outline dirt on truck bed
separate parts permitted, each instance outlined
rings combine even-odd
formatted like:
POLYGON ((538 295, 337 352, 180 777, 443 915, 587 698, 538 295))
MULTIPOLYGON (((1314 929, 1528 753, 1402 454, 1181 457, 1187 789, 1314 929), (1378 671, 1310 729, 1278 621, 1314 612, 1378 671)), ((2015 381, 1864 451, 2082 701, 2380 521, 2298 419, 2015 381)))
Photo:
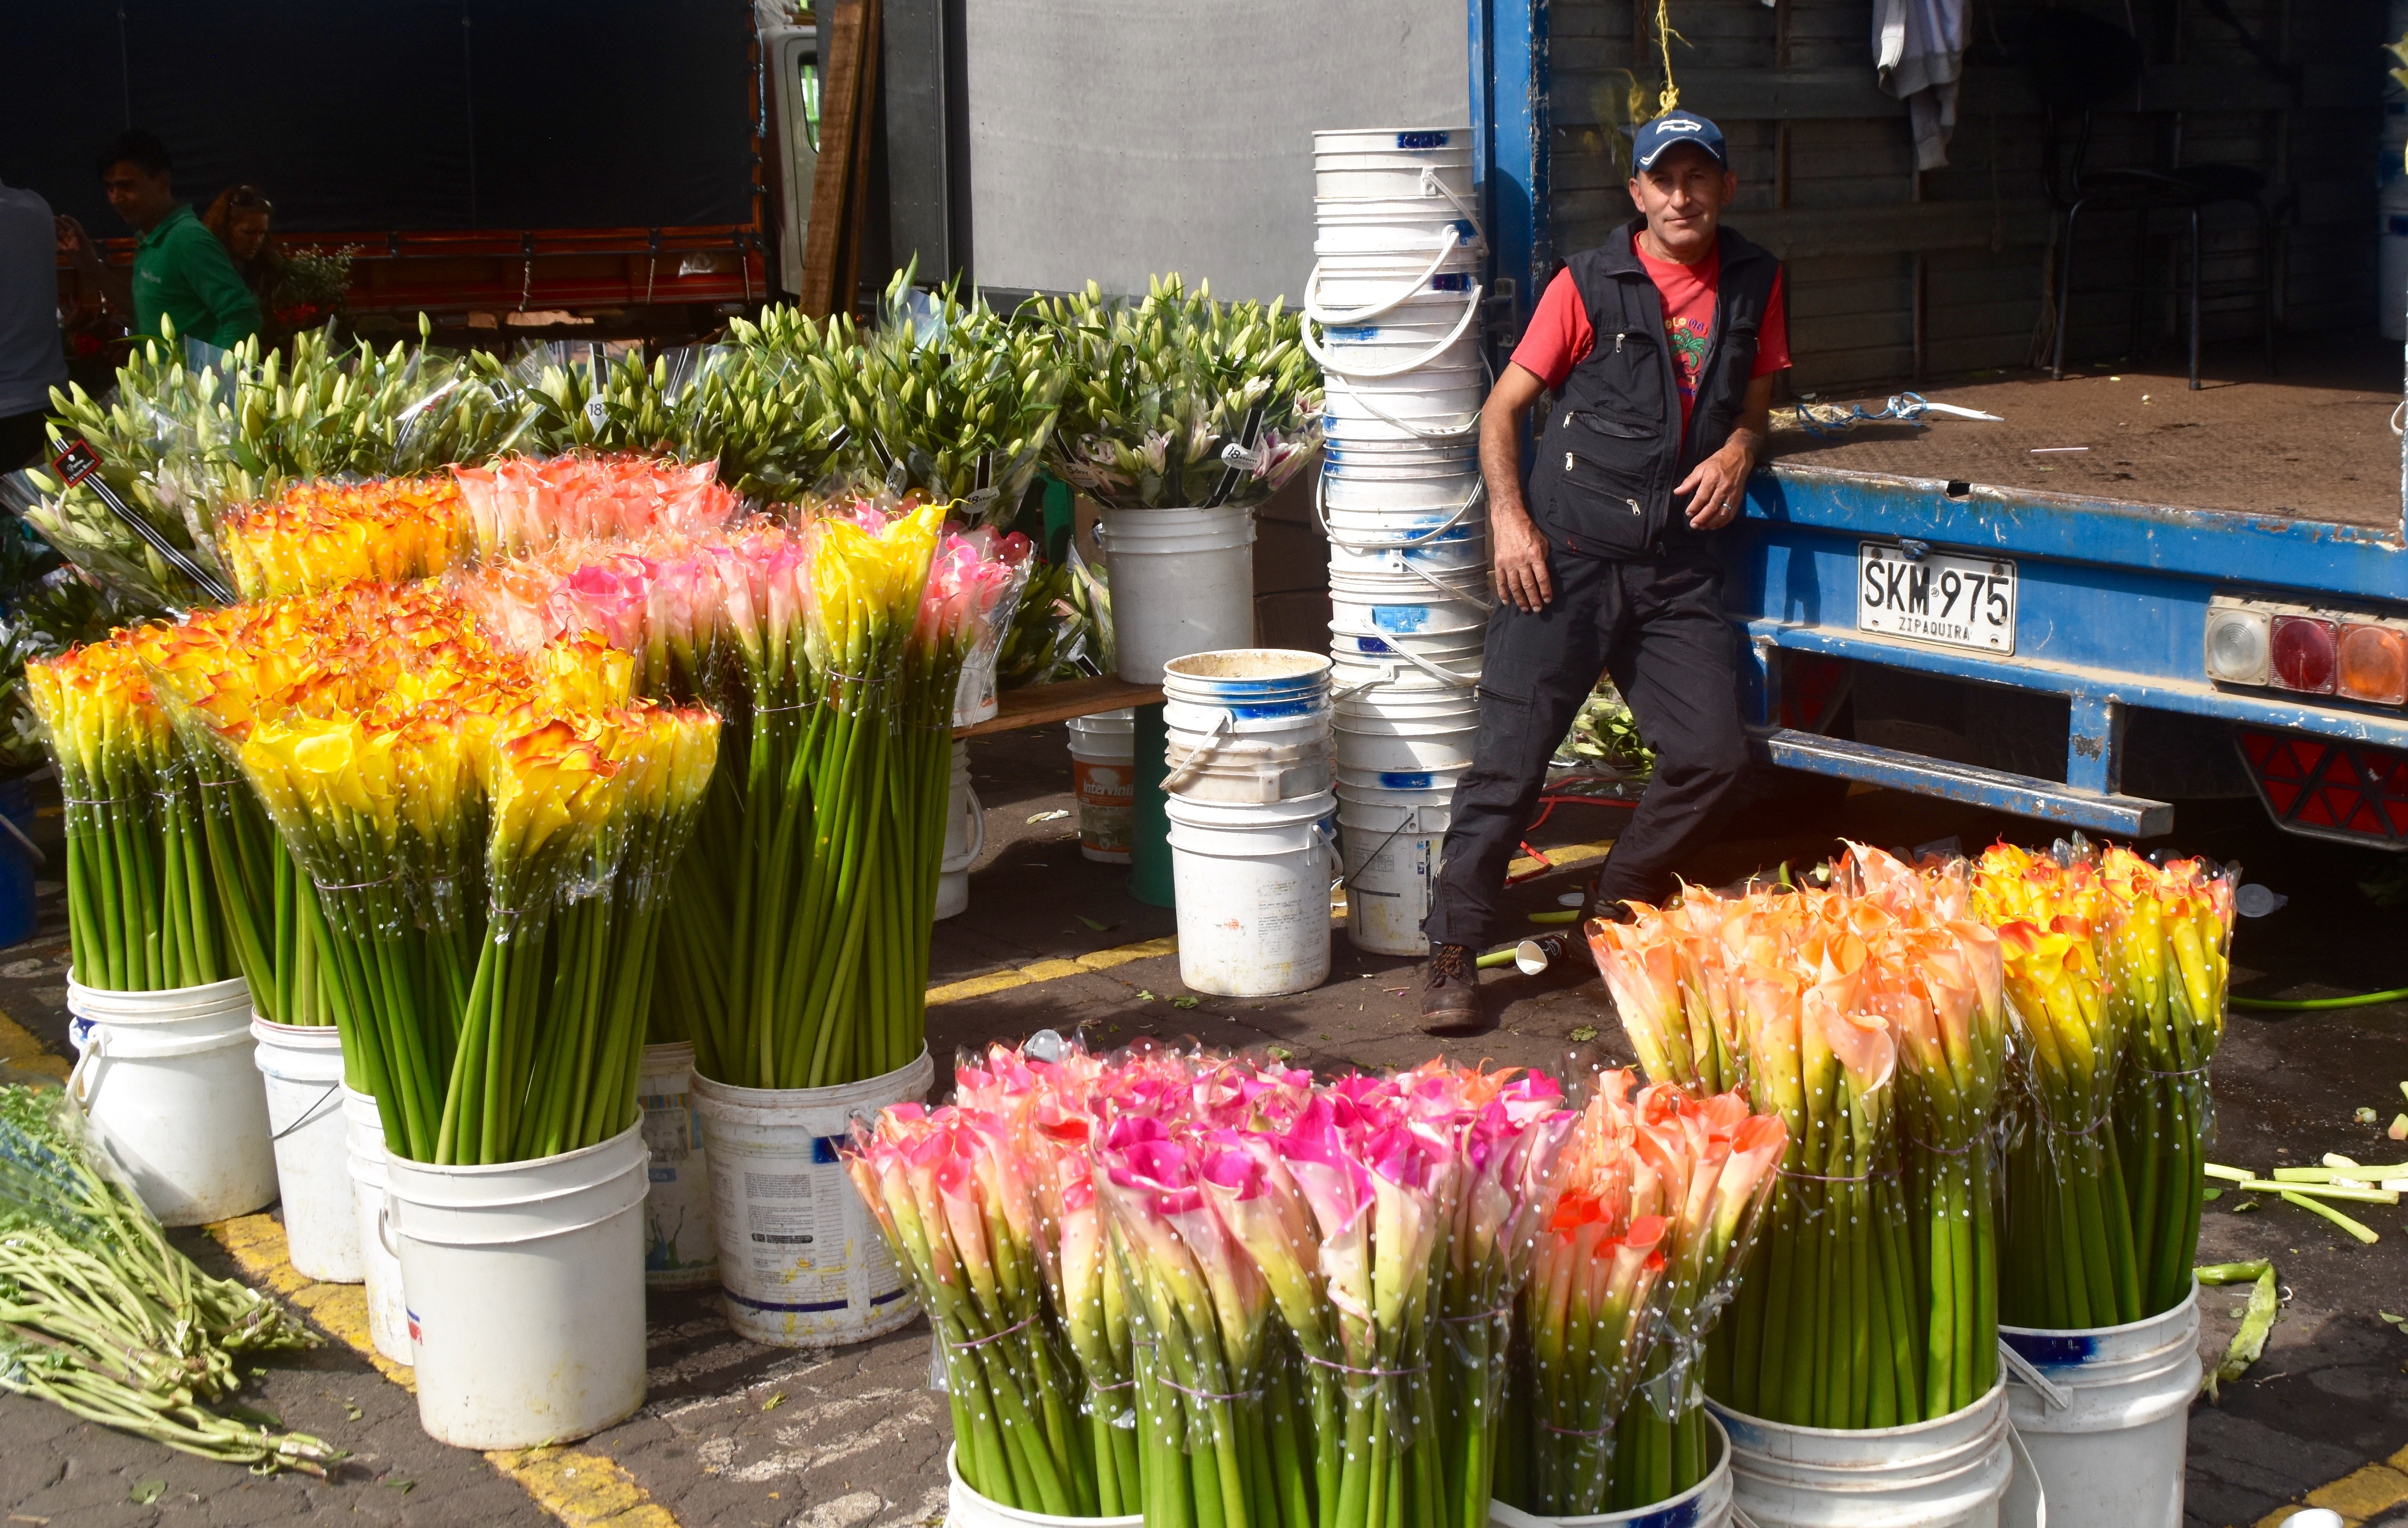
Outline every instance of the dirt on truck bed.
MULTIPOLYGON (((2181 356, 2128 365, 2084 366, 2054 381, 2043 369, 1919 389, 1926 399, 1999 414, 2002 422, 1972 421, 1930 413, 1922 427, 1860 421, 1837 438, 1817 438, 1785 410, 1776 410, 1770 457, 1780 464, 1970 482, 1982 485, 2400 529, 2402 521, 2401 445, 2390 423, 2401 395, 2401 349, 2383 344, 2290 356, 2282 375, 2268 377, 2262 360, 2210 355, 2199 392, 2189 391, 2181 356)), ((1815 407, 1854 403, 1878 413, 1888 395, 1834 395, 1813 399, 1815 407)))

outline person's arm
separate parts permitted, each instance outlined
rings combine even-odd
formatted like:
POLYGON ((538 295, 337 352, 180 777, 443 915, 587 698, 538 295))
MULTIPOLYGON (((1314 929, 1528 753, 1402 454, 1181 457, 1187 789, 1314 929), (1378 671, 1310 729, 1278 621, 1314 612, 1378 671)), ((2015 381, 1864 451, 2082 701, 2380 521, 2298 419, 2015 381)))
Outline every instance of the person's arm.
POLYGON ((1761 456, 1770 427, 1769 418, 1772 376, 1769 374, 1751 378, 1739 420, 1724 446, 1703 461, 1674 489, 1674 494, 1692 493, 1688 513, 1689 524, 1700 531, 1713 531, 1732 521, 1742 510, 1745 483, 1761 456))
POLYGON ((1481 415, 1480 461, 1488 504, 1492 558, 1492 582, 1498 598, 1534 614, 1553 599, 1547 544, 1532 521, 1525 503, 1520 465, 1520 438, 1525 417, 1546 391, 1543 379, 1516 363, 1508 363, 1484 404, 1481 415))
POLYGON ((79 220, 69 214, 57 214, 54 221, 59 249, 69 254, 80 274, 99 287, 105 302, 131 321, 134 311, 129 270, 121 272, 108 266, 79 220))
POLYGON ((212 319, 206 333, 195 336, 221 349, 229 349, 260 330, 262 314, 256 298, 217 237, 194 223, 197 236, 189 237, 183 262, 183 275, 197 298, 205 304, 212 319))

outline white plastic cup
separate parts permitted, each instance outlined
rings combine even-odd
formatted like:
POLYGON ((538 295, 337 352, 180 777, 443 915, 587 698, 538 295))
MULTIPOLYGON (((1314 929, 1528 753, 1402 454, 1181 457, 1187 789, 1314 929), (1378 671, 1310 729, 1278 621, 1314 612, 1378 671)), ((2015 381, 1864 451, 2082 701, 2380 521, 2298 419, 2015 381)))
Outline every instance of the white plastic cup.
POLYGON ((862 1341, 905 1325, 919 1313, 869 1210, 863 1204, 837 1155, 855 1115, 925 1097, 936 1072, 926 1050, 906 1067, 853 1084, 820 1089, 762 1090, 733 1086, 695 1074, 693 1086, 710 1161, 721 1281, 728 1321, 739 1335, 773 1346, 824 1349, 862 1341))
POLYGON ((701 1125, 692 1101, 693 1046, 685 1041, 646 1045, 642 1054, 638 1093, 643 1136, 649 1154, 644 1221, 644 1269, 648 1287, 683 1288, 717 1282, 717 1246, 711 1221, 711 1191, 701 1125))
POLYGON ((255 1042, 254 1064, 263 1078, 289 1260, 296 1271, 315 1280, 347 1284, 363 1282, 364 1269, 353 1187, 349 1171, 342 1102, 343 1064, 338 1033, 334 1027, 282 1025, 253 1015, 249 1028, 255 1042))
POLYGON ((355 1216, 370 1334, 376 1350, 392 1363, 407 1365, 414 1362, 401 1265, 381 1229, 385 1215, 387 1150, 376 1098, 344 1087, 340 1104, 345 1121, 346 1164, 353 1189, 355 1216))
POLYGON ((1123 709, 1071 719, 1068 723, 1082 856, 1096 863, 1131 864, 1135 780, 1134 712, 1123 709))
POLYGON ((1131 683, 1160 684, 1165 664, 1182 655, 1250 646, 1254 632, 1253 571, 1254 516, 1250 507, 1105 509, 1100 525, 1111 582, 1111 615, 1119 677, 1131 683))
POLYGON ((1792 1426, 1745 1415, 1708 1401, 1711 1414, 1723 1424, 1730 1440, 1735 1507, 1760 1528, 1996 1528, 2012 1465, 2007 1404, 2002 1382, 1971 1406, 1930 1421, 1884 1429, 1842 1430, 1792 1426))
POLYGON ((2009 1415, 2033 1466, 2033 1476, 2018 1470, 2004 1497, 2000 1521, 2009 1528, 2030 1528, 2041 1521, 2043 1492, 2051 1528, 2180 1528, 2184 1518, 2188 1410, 2203 1378, 2199 1345, 2198 1285, 2175 1309, 2128 1324, 2084 1330, 1999 1329, 2001 1341, 2064 1392, 2065 1406, 2009 1370, 2006 1389, 2009 1415))
POLYGON ((202 986, 153 992, 114 992, 82 986, 70 970, 67 990, 71 1041, 79 1052, 66 1087, 146 1206, 165 1227, 203 1224, 257 1211, 277 1199, 277 1171, 265 1084, 254 1060, 250 989, 241 978, 202 986))
POLYGON ((1193 991, 1225 997, 1285 995, 1311 990, 1327 978, 1331 959, 1329 900, 1336 800, 1326 793, 1255 805, 1213 804, 1169 794, 1166 801, 1177 908, 1181 978, 1193 991))
POLYGON ((386 1227, 407 1287, 420 1416, 423 1430, 440 1442, 480 1450, 526 1448, 585 1437, 635 1413, 646 1393, 646 1339, 642 1218, 649 1156, 639 1123, 602 1143, 538 1160, 472 1166, 441 1166, 388 1156, 386 1227))

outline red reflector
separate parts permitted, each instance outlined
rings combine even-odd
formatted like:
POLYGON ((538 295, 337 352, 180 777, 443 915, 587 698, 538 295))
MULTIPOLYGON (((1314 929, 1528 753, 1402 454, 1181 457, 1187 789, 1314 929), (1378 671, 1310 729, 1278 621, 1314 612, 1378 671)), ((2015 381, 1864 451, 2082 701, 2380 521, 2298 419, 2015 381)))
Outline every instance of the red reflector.
POLYGON ((2408 750, 2378 746, 2331 742, 2303 734, 2235 728, 2235 740, 2267 807, 2283 825, 2300 833, 2391 848, 2408 844, 2408 750))
POLYGON ((2300 693, 2331 693, 2335 686, 2336 639, 2333 623, 2311 617, 2277 616, 2272 622, 2272 664, 2274 681, 2278 687, 2300 693))

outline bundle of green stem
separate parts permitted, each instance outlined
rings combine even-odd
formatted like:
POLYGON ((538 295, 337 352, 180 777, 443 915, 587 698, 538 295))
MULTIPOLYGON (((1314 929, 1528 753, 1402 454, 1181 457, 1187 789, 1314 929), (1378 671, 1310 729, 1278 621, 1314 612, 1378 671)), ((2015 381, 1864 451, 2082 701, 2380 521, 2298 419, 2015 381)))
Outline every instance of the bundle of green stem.
POLYGON ((1633 1074, 1610 1070, 1598 1076, 1554 1183, 1555 1199, 1536 1243, 1536 1270, 1520 1303, 1507 1464, 1498 1470, 1498 1498, 1537 1513, 1560 1517, 1645 1507, 1686 1492, 1712 1468, 1698 1374, 1705 1335, 1727 1301, 1772 1183, 1786 1135, 1777 1116, 1752 1116, 1737 1092, 1696 1100, 1671 1084, 1655 1084, 1632 1098, 1633 1074))
POLYGON ((0 1389, 49 1400, 83 1418, 202 1456, 250 1464, 264 1472, 287 1467, 319 1475, 341 1454, 322 1441, 226 1407, 242 1385, 239 1361, 256 1354, 315 1346, 316 1339, 292 1315, 236 1282, 208 1277, 170 1246, 161 1229, 84 1128, 80 1114, 58 1090, 0 1086, 0 1389))
POLYGON ((975 1078, 967 1091, 993 1108, 966 1103, 928 1112, 911 1105, 885 1110, 873 1128, 858 1126, 845 1164, 937 1335, 953 1422, 956 1469, 971 1488, 993 1500, 1059 1517, 1121 1515, 1134 1510, 1128 1449, 1114 1449, 1081 1415, 1086 1398, 1055 1259, 1046 1251, 1063 1229, 1039 1209, 1046 1188, 1025 1133, 1035 1090, 981 1087, 975 1078))
POLYGON ((206 985, 240 975, 222 914, 199 773, 152 690, 138 651, 136 633, 27 664, 27 693, 60 778, 65 807, 68 909, 75 979, 84 986, 113 991, 155 991, 206 985))
POLYGON ((1756 888, 1728 902, 1693 889, 1670 910, 1643 909, 1633 925, 1592 923, 1591 944, 1621 1003, 1624 1021, 1652 1078, 1698 1090, 1697 1055, 1678 985, 1685 963, 1703 973, 1703 1004, 1757 1110, 1781 1115, 1789 1138, 1768 1222, 1729 1319, 1717 1329, 1707 1361, 1708 1392, 1738 1410, 1789 1424, 1839 1428, 1887 1427, 1933 1419, 1977 1400, 1995 1380, 1995 1252, 1983 1156, 2004 1064, 2005 1025, 1998 941, 1969 918, 1963 871, 1935 864, 1917 871, 1857 847, 1831 890, 1756 888))
POLYGON ((2176 1307, 2189 1292, 2212 1116, 2207 1069, 2222 1029, 2237 873, 2188 859, 2156 866, 2117 847, 2100 854, 2079 842, 2040 856, 2000 843, 1985 852, 1978 866, 1977 898, 2005 942, 2029 1120, 2007 1156, 2008 1317, 2017 1326, 2076 1329, 2128 1323, 2176 1307))
POLYGON ((717 718, 631 699, 632 659, 592 639, 570 639, 523 655, 494 647, 455 600, 424 585, 408 591, 365 589, 220 611, 169 630, 157 673, 237 767, 315 887, 315 905, 302 905, 352 1086, 378 1097, 390 1150, 412 1161, 469 1164, 529 1160, 600 1142, 630 1126, 666 868, 682 850, 715 760, 717 718))

